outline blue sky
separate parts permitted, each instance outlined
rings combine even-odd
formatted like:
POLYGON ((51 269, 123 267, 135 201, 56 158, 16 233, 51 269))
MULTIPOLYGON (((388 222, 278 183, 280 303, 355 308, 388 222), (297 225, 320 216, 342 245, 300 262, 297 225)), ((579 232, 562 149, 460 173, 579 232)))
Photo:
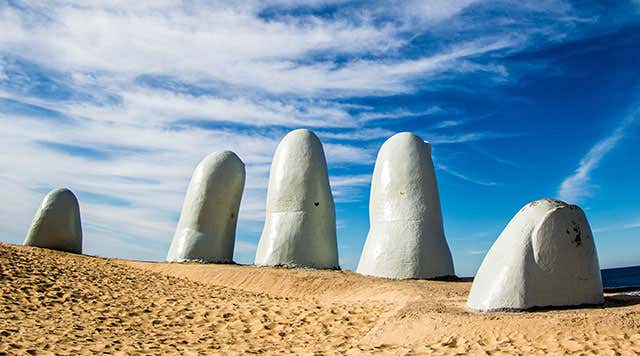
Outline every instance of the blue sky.
POLYGON ((67 186, 80 198, 86 254, 160 261, 166 255, 192 169, 206 154, 225 149, 234 150, 247 164, 247 180, 240 214, 235 259, 243 264, 252 262, 263 223, 269 167, 277 143, 289 130, 305 126, 318 134, 325 147, 336 205, 341 266, 354 269, 368 230, 369 184, 378 147, 395 132, 413 131, 432 143, 446 231, 458 275, 472 276, 498 234, 523 204, 545 197, 557 197, 584 208, 594 231, 602 268, 640 264, 640 194, 638 158, 640 151, 640 2, 540 1, 527 2, 456 0, 389 2, 314 0, 302 5, 285 0, 231 2, 219 1, 53 1, 36 4, 13 0, 0 2, 0 198, 0 241, 21 243, 40 201, 50 188, 67 186))

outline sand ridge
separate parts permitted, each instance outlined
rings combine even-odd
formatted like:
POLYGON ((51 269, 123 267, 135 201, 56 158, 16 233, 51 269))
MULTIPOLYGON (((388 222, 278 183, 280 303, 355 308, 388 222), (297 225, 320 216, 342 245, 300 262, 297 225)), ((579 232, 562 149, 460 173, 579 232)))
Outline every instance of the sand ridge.
POLYGON ((109 260, 34 248, 8 246, 3 244, 0 248, 0 260, 2 264, 2 316, 0 320, 0 352, 12 353, 46 351, 58 353, 113 353, 117 351, 168 354, 189 351, 207 353, 239 353, 310 352, 326 350, 346 350, 355 347, 355 338, 365 332, 384 307, 373 305, 321 305, 285 297, 271 296, 264 293, 252 293, 214 286, 132 268, 109 260))
POLYGON ((56 353, 60 354, 119 353, 171 354, 180 353, 223 354, 368 354, 375 353, 396 355, 473 353, 479 354, 522 353, 530 354, 567 353, 635 354, 640 352, 640 297, 609 295, 604 307, 538 311, 531 313, 479 313, 471 311, 465 306, 470 282, 416 281, 396 281, 367 277, 346 271, 322 271, 227 265, 175 264, 127 261, 92 257, 0 243, 0 353, 56 353))
POLYGON ((261 290, 272 295, 286 296, 315 300, 319 303, 379 303, 388 306, 368 332, 362 335, 358 343, 366 345, 390 345, 384 352, 394 354, 421 353, 525 353, 529 354, 568 353, 610 353, 635 354, 640 352, 640 297, 620 295, 607 295, 605 307, 550 310, 516 313, 481 313, 472 311, 465 306, 471 282, 423 281, 415 280, 401 281, 367 277, 348 271, 333 271, 295 270, 233 265, 216 266, 191 264, 178 265, 129 261, 120 261, 127 265, 202 282, 249 291, 261 290))

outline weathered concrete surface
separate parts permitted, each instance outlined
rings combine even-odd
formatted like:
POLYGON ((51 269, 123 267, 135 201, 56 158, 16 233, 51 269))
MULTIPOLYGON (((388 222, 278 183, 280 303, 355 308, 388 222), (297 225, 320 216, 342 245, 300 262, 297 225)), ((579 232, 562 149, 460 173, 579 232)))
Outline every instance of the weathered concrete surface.
POLYGON ((372 179, 370 201, 370 230, 357 269, 358 273, 374 276, 398 279, 424 279, 455 275, 452 257, 444 235, 441 209, 437 184, 431 154, 431 146, 416 135, 406 132, 395 135, 386 141, 379 151, 372 179))
POLYGON ((80 214, 78 201, 74 194, 67 188, 53 190, 46 195, 34 218, 25 240, 24 245, 33 246, 68 252, 78 253, 82 253, 82 231, 80 214))
POLYGON ((227 151, 210 154, 204 158, 195 169, 188 187, 181 214, 175 234, 167 256, 167 261, 174 262, 194 261, 212 263, 230 263, 233 259, 236 229, 239 208, 245 182, 245 165, 235 153, 227 151))
POLYGON ((265 226, 257 249, 255 265, 317 268, 328 269, 339 269, 337 247, 334 203, 329 183, 326 162, 321 142, 315 134, 309 130, 299 129, 288 133, 277 147, 271 167, 268 189, 265 226))
POLYGON ((537 307, 589 305, 598 305, 604 303, 603 290, 598 259, 592 233, 583 211, 577 206, 550 199, 543 199, 529 204, 522 208, 509 223, 487 254, 475 277, 468 300, 468 306, 479 311, 522 310, 537 307))

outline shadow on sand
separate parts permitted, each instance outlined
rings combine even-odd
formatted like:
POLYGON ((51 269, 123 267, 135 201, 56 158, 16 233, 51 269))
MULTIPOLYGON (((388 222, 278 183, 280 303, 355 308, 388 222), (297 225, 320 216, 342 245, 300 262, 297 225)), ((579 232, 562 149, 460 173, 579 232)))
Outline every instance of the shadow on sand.
MULTIPOLYGON (((569 306, 538 306, 525 309, 495 309, 490 311, 495 312, 537 312, 541 313, 562 310, 571 310, 587 308, 592 308, 596 309, 601 308, 605 309, 625 307, 640 304, 640 293, 636 295, 630 294, 626 294, 617 292, 616 294, 606 295, 605 300, 603 304, 585 304, 569 306)), ((605 293, 613 293, 607 290, 605 293)))
POLYGON ((605 296, 605 302, 603 306, 605 308, 613 308, 630 306, 640 304, 640 294, 636 295, 624 294, 614 294, 612 295, 605 296))

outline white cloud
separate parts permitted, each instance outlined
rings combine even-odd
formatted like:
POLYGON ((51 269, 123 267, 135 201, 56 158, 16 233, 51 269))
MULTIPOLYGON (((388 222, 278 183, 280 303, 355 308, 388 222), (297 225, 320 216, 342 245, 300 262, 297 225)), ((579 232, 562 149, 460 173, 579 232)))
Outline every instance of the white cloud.
POLYGON ((350 187, 366 185, 370 184, 371 180, 371 174, 359 174, 361 175, 343 176, 335 176, 331 177, 331 184, 332 188, 350 187))
POLYGON ((396 132, 390 130, 379 128, 371 128, 369 129, 343 130, 339 132, 332 132, 320 131, 316 132, 321 139, 340 140, 357 141, 361 141, 359 142, 374 140, 387 137, 391 137, 396 132))
POLYGON ((406 6, 402 8, 406 13, 404 15, 414 17, 422 21, 438 21, 446 19, 460 12, 471 5, 478 2, 478 0, 436 0, 428 1, 412 0, 410 6, 406 6))
POLYGON ((347 163, 363 165, 370 164, 374 159, 375 152, 374 150, 361 147, 355 145, 351 145, 328 143, 323 144, 327 161, 335 163, 347 163))
MULTIPOLYGON (((205 75, 238 84, 269 86, 269 82, 299 66, 290 60, 315 52, 331 50, 341 53, 356 53, 386 50, 399 45, 391 27, 378 28, 365 23, 357 24, 341 21, 329 21, 310 16, 303 21, 267 21, 256 16, 259 8, 244 8, 231 5, 217 7, 200 4, 189 6, 170 2, 140 8, 99 4, 88 6, 59 2, 36 5, 29 13, 4 6, 1 14, 0 49, 40 62, 45 58, 48 65, 67 71, 103 71, 117 73, 121 76, 134 76, 140 73, 169 73, 185 77, 205 75)), ((284 83, 272 83, 275 88, 284 83)))
MULTIPOLYGON (((267 20, 257 16, 263 8, 253 3, 244 6, 231 3, 220 6, 197 3, 189 6, 169 1, 135 6, 99 3, 72 3, 62 1, 36 5, 27 12, 8 6, 0 10, 0 50, 61 70, 77 73, 106 73, 121 80, 131 79, 141 73, 168 74, 189 81, 204 78, 223 81, 232 85, 256 88, 274 93, 288 93, 314 95, 373 92, 391 94, 412 90, 411 81, 447 71, 504 71, 492 64, 484 65, 469 62, 466 58, 518 45, 524 38, 504 35, 459 42, 414 59, 400 59, 393 55, 394 51, 407 43, 406 31, 413 32, 417 28, 398 28, 397 24, 386 23, 378 24, 367 16, 327 19, 311 15, 300 18, 288 17, 267 20), (338 66, 332 59, 308 62, 308 58, 323 53, 356 57, 338 66), (382 58, 361 59, 362 54, 382 58)), ((415 16, 431 20, 448 18, 469 5, 470 1, 445 2, 420 6, 423 10, 415 11, 420 2, 396 6, 403 15, 399 18, 406 25, 417 27, 425 24, 410 21, 415 16)))
POLYGON ((454 134, 446 135, 448 134, 426 133, 421 133, 421 137, 431 144, 447 144, 464 143, 485 140, 501 138, 507 138, 517 136, 513 133, 487 132, 471 132, 469 133, 464 133, 454 134))
POLYGON ((417 111, 416 112, 403 109, 397 109, 390 111, 368 112, 364 112, 358 116, 358 119, 363 122, 370 122, 379 120, 383 120, 403 118, 407 118, 423 116, 427 116, 442 113, 446 111, 438 106, 434 106, 425 110, 417 111))
POLYGON ((0 82, 2 82, 4 80, 8 79, 8 77, 5 72, 5 66, 4 61, 3 63, 1 56, 0 59, 0 82))
POLYGON ((334 199, 336 203, 351 202, 358 201, 363 198, 361 188, 367 186, 371 183, 371 174, 357 174, 359 175, 330 176, 330 183, 334 199))
POLYGON ((489 181, 475 178, 459 172, 447 166, 440 163, 436 163, 436 168, 445 172, 453 176, 468 182, 479 185, 484 186, 495 186, 499 185, 497 182, 489 181))
POLYGON ((592 229, 594 233, 599 233, 615 231, 630 230, 636 229, 640 229, 640 220, 636 220, 632 222, 621 223, 623 222, 618 222, 617 224, 598 227, 592 229))
POLYGON ((462 120, 447 120, 440 122, 433 126, 432 125, 432 129, 439 129, 453 127, 462 125, 465 122, 462 120))
POLYGON ((223 98, 212 96, 197 96, 162 90, 138 89, 130 91, 126 89, 118 92, 122 99, 122 105, 110 106, 87 104, 74 104, 67 107, 67 111, 75 116, 88 117, 98 117, 103 120, 120 121, 152 122, 156 124, 167 124, 177 119, 195 119, 207 122, 226 122, 254 126, 271 126, 275 125, 298 126, 347 127, 355 125, 350 115, 338 105, 331 105, 327 102, 306 100, 307 101, 284 101, 250 97, 223 98))
POLYGON ((578 203, 591 196, 595 187, 591 182, 591 175, 608 153, 614 149, 624 137, 628 128, 635 122, 638 112, 636 111, 623 120, 621 124, 608 136, 593 146, 581 160, 577 168, 574 173, 565 178, 558 188, 557 194, 560 199, 572 203, 578 203))
POLYGON ((468 145, 468 147, 482 155, 496 162, 516 168, 521 168, 521 165, 513 161, 505 159, 494 154, 484 149, 477 145, 468 145))

